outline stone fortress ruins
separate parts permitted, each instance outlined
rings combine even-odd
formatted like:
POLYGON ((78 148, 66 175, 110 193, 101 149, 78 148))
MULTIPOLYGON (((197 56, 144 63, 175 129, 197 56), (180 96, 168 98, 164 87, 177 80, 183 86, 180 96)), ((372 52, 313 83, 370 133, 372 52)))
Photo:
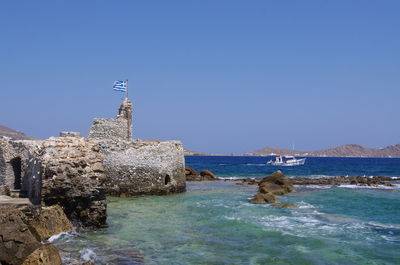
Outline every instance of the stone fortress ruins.
POLYGON ((125 197, 141 195, 161 195, 173 193, 184 192, 186 188, 184 153, 182 144, 178 141, 161 141, 132 139, 132 117, 133 109, 131 100, 124 99, 115 118, 103 119, 94 119, 87 138, 80 137, 80 133, 72 132, 61 132, 59 137, 52 137, 46 140, 15 140, 5 137, 0 137, 0 195, 8 195, 29 198, 32 204, 45 206, 60 205, 70 220, 84 227, 98 228, 106 225, 107 195, 125 197))

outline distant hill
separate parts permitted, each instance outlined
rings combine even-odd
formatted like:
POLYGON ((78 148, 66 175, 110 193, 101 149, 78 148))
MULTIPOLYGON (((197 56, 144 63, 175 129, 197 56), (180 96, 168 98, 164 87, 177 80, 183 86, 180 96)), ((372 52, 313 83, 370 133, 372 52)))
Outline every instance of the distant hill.
POLYGON ((253 152, 246 153, 246 155, 255 156, 265 156, 277 154, 288 155, 306 156, 321 157, 400 157, 400 144, 388 146, 387 147, 378 149, 374 148, 369 148, 354 144, 346 144, 338 147, 320 150, 314 151, 300 151, 278 148, 270 147, 266 147, 262 149, 257 150, 253 152))
POLYGON ((36 140, 36 138, 29 136, 23 133, 9 128, 4 126, 0 125, 0 136, 5 136, 15 140, 36 140))
POLYGON ((278 154, 287 155, 305 155, 303 154, 307 152, 293 150, 281 148, 271 147, 267 147, 260 149, 253 152, 246 153, 245 155, 256 156, 265 156, 278 154))
POLYGON ((185 149, 184 150, 184 155, 187 156, 192 156, 196 155, 201 156, 210 156, 210 154, 206 153, 192 151, 185 149))

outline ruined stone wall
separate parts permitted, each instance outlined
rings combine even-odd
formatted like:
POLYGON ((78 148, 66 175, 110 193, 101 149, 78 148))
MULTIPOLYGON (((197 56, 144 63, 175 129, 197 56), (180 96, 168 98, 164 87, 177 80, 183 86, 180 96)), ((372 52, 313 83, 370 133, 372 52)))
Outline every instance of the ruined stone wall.
POLYGON ((0 186, 4 186, 5 184, 6 167, 6 164, 5 159, 3 154, 3 150, 0 146, 0 186))
POLYGON ((94 119, 93 125, 90 129, 88 138, 99 139, 117 139, 128 140, 132 138, 132 104, 130 100, 125 99, 120 106, 118 115, 114 118, 98 118, 94 119))
POLYGON ((106 222, 106 192, 104 186, 103 156, 99 151, 99 146, 82 138, 72 137, 61 137, 40 141, 12 141, 4 138, 0 139, 0 178, 5 187, 12 191, 16 187, 15 182, 20 181, 18 193, 10 195, 22 197, 28 197, 34 205, 61 205, 70 219, 88 227, 103 227, 106 222), (21 165, 19 176, 20 180, 16 179, 16 173, 11 162, 17 158, 21 165))
POLYGON ((134 196, 144 194, 150 194, 159 195, 180 192, 184 192, 186 188, 186 183, 184 169, 184 161, 183 148, 181 143, 177 141, 165 141, 167 142, 134 140, 128 141, 104 140, 96 140, 101 148, 101 152, 105 154, 104 164, 107 179, 106 184, 108 194, 125 197, 126 196, 134 196))
POLYGON ((116 119, 108 118, 110 119, 102 118, 97 118, 95 119, 94 119, 92 127, 90 129, 88 137, 89 139, 93 138, 102 139, 127 139, 128 123, 125 119, 116 119))
POLYGON ((0 141, 0 183, 2 183, 10 189, 13 190, 23 190, 27 165, 28 160, 31 153, 39 146, 42 141, 38 140, 19 140, 15 141, 1 136, 0 141))
POLYGON ((62 137, 75 137, 80 138, 81 136, 80 132, 64 131, 63 131, 59 133, 59 136, 62 137))
POLYGON ((68 137, 61 137, 59 138, 51 138, 43 142, 42 146, 38 152, 36 158, 30 161, 34 164, 38 158, 41 162, 40 176, 41 180, 41 201, 42 205, 53 205, 58 204, 62 206, 69 219, 86 227, 102 227, 106 225, 106 192, 104 188, 105 174, 104 176, 103 156, 99 151, 100 149, 97 145, 82 138, 68 137))

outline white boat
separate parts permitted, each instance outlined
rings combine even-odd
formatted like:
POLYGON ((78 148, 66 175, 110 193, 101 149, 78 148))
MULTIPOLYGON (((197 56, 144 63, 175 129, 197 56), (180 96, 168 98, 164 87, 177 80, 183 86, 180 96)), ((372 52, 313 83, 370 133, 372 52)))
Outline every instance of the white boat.
POLYGON ((306 158, 304 158, 298 159, 293 156, 289 155, 284 156, 280 155, 276 155, 275 160, 270 160, 266 163, 269 165, 278 166, 295 166, 304 165, 306 158))

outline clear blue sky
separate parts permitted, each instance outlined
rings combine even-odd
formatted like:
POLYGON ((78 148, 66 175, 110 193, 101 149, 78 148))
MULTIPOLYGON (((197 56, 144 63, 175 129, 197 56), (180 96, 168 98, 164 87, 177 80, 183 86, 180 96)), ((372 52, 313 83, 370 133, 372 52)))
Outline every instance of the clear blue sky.
POLYGON ((134 108, 134 137, 142 139, 180 139, 188 149, 217 153, 241 153, 267 146, 291 148, 293 141, 297 150, 311 150, 351 143, 377 147, 400 143, 400 1, 379 0, 307 1, 264 0, 140 1, 94 1, 1 1, 0 8, 0 123, 39 138, 55 136, 62 130, 74 130, 86 135, 94 117, 114 117, 121 99, 121 94, 111 90, 112 81, 129 77, 134 108))

